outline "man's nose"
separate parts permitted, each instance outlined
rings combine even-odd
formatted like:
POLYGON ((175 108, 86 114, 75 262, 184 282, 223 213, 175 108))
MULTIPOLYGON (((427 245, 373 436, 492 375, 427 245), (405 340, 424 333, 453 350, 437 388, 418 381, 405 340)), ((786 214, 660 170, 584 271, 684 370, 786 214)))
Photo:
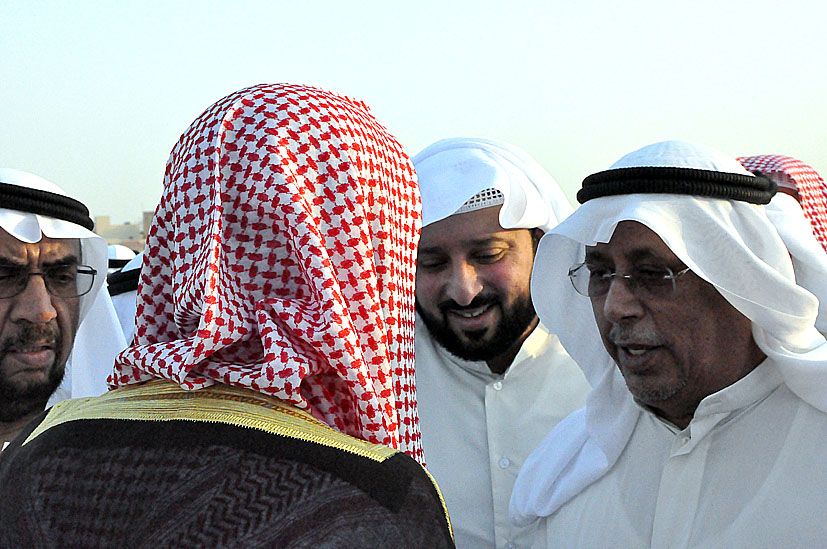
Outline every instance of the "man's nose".
POLYGON ((640 318, 644 313, 644 308, 633 287, 633 281, 619 276, 616 276, 611 282, 603 303, 603 310, 605 318, 614 323, 633 318, 640 318))
POLYGON ((461 306, 467 306, 481 291, 483 287, 476 270, 473 266, 466 262, 460 262, 454 266, 451 272, 451 276, 446 289, 446 297, 452 299, 461 306))
POLYGON ((39 274, 29 277, 26 287, 21 293, 11 299, 15 300, 11 316, 11 321, 26 320, 33 323, 46 323, 56 318, 57 312, 53 305, 51 294, 47 291, 43 277, 39 274))

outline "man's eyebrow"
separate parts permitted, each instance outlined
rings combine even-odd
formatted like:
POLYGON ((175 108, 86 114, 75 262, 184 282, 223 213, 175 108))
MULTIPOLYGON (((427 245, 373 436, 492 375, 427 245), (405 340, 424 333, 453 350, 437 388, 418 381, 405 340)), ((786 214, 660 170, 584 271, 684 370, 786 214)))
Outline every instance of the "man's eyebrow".
POLYGON ((668 260, 650 248, 646 247, 642 247, 640 248, 636 248, 631 250, 626 254, 628 258, 634 261, 649 259, 653 259, 666 262, 668 260))
POLYGON ((429 254, 434 255, 443 253, 443 248, 440 246, 433 246, 429 247, 418 247, 418 254, 429 254))
POLYGON ((488 235, 486 236, 470 240, 469 239, 469 244, 473 245, 480 246, 495 244, 505 244, 512 245, 513 239, 497 235, 488 235))
POLYGON ((27 264, 16 261, 4 256, 0 256, 0 266, 5 267, 12 267, 25 268, 27 264))
POLYGON ((62 265, 78 265, 79 261, 78 257, 74 255, 68 255, 61 258, 46 262, 43 262, 42 265, 46 267, 62 265))
MULTIPOLYGON (((501 244, 512 246, 511 240, 494 235, 464 240, 458 243, 461 247, 468 248, 478 247, 501 244)), ((419 246, 419 253, 432 254, 441 254, 445 251, 443 246, 429 246, 423 247, 419 246)))
POLYGON ((585 251, 585 261, 587 262, 591 261, 604 262, 608 261, 607 255, 598 250, 593 248, 587 247, 585 251))
MULTIPOLYGON (((650 248, 646 247, 639 247, 624 252, 624 256, 628 259, 633 261, 648 260, 646 259, 667 262, 668 260, 650 248)), ((596 249, 590 249, 587 246, 585 253, 585 260, 587 261, 605 262, 610 261, 606 254, 596 249)))

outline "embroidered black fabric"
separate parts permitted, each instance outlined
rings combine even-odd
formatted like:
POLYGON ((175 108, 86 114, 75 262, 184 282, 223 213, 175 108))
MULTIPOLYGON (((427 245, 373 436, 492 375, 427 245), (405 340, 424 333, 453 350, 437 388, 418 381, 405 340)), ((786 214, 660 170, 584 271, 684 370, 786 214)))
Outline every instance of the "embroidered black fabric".
POLYGON ((72 198, 43 190, 30 188, 3 182, 0 186, 0 207, 8 209, 48 216, 67 221, 84 227, 91 231, 94 227, 94 222, 89 216, 89 210, 84 204, 72 198))
POLYGON ((425 471, 410 457, 400 452, 381 463, 324 445, 225 424, 195 421, 78 420, 51 428, 24 446, 19 445, 38 421, 31 424, 0 456, 0 547, 278 547, 283 548, 356 547, 445 548, 454 546, 437 490, 425 471))
POLYGON ((670 167, 633 167, 607 170, 593 174, 584 179, 582 188, 577 194, 577 201, 582 204, 592 199, 607 196, 641 193, 662 193, 688 195, 735 200, 756 204, 767 204, 777 191, 777 184, 761 174, 755 177, 731 173, 688 168, 670 167))

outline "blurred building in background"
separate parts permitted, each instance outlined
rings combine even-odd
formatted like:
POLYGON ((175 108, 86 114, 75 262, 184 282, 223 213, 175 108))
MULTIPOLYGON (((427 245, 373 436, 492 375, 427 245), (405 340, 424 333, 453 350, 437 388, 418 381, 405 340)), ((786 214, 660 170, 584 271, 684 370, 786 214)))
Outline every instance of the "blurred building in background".
POLYGON ((94 231, 105 239, 109 245, 117 244, 125 246, 131 249, 137 253, 143 250, 147 232, 151 223, 154 213, 151 211, 143 211, 142 220, 138 223, 126 222, 122 224, 112 224, 110 216, 106 215, 102 215, 94 217, 95 225, 94 231))

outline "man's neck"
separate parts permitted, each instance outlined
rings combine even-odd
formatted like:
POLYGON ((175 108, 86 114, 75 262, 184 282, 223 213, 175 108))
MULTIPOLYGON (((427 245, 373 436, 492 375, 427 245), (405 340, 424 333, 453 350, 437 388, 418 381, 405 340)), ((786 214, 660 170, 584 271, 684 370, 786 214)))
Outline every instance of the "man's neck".
POLYGON ((688 402, 682 402, 678 400, 670 405, 649 406, 654 413, 682 430, 686 428, 693 419, 696 411, 703 399, 728 387, 741 380, 755 370, 767 357, 753 341, 750 350, 749 358, 740 369, 732 368, 726 370, 735 372, 730 378, 726 378, 716 385, 712 385, 706 394, 688 402))
POLYGON ((4 422, 0 422, 0 448, 5 445, 5 443, 13 440, 24 427, 43 410, 36 410, 27 415, 12 421, 4 422))
POLYGON ((492 373, 502 375, 509 368, 516 357, 525 341, 539 324, 539 321, 535 316, 534 320, 517 340, 502 353, 486 361, 489 368, 492 373))

